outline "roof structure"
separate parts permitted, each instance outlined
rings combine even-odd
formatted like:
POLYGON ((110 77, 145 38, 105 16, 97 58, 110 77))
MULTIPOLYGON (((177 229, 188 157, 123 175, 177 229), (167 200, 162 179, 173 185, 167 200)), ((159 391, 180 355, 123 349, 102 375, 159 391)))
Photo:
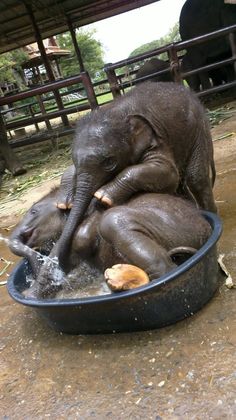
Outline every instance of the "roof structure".
POLYGON ((42 38, 44 39, 60 33, 68 31, 68 19, 74 28, 83 26, 124 12, 156 2, 153 0, 61 0, 0 0, 0 54, 35 42, 35 35, 31 20, 27 10, 27 4, 31 7, 42 38))
MULTIPOLYGON (((66 56, 71 54, 71 51, 67 49, 61 49, 58 45, 55 38, 53 37, 49 37, 51 38, 46 38, 43 42, 45 49, 47 55, 49 59, 55 59, 55 57, 59 57, 66 56)), ((39 50, 37 42, 33 43, 24 47, 24 51, 28 54, 29 58, 27 61, 22 64, 22 68, 27 68, 32 65, 39 65, 42 63, 42 59, 41 54, 39 50)))

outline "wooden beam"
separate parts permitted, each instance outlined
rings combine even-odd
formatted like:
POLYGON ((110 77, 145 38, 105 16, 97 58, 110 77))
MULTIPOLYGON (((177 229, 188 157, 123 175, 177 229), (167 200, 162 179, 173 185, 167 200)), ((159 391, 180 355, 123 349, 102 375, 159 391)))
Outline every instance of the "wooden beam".
POLYGON ((76 29, 74 29, 70 19, 71 18, 67 17, 68 26, 71 36, 74 48, 79 64, 80 68, 80 72, 84 72, 85 70, 85 69, 81 53, 80 49, 77 42, 76 35, 76 29))
MULTIPOLYGON (((38 25, 37 24, 33 11, 31 7, 28 3, 24 1, 24 4, 31 22, 34 32, 36 41, 38 45, 41 56, 50 82, 54 82, 55 80, 54 74, 51 65, 50 61, 48 58, 43 42, 38 25)), ((64 109, 63 103, 59 93, 57 90, 52 91, 54 92, 55 99, 60 110, 64 109)), ((61 118, 63 123, 65 126, 69 126, 69 121, 66 115, 63 115, 61 118)))

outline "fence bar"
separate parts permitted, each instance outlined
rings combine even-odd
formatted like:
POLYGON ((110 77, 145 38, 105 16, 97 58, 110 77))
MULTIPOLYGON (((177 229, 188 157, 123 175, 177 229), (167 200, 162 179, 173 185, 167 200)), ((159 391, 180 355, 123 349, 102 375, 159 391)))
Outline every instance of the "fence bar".
POLYGON ((45 120, 45 118, 52 119, 57 118, 64 114, 69 114, 90 109, 90 106, 87 102, 86 104, 82 104, 78 106, 71 107, 67 109, 60 110, 42 115, 35 116, 34 118, 29 118, 18 121, 6 123, 5 126, 7 130, 11 130, 17 128, 23 127, 37 123, 46 121, 45 120))
POLYGON ((234 81, 222 85, 216 86, 206 90, 199 92, 195 93, 197 94, 197 96, 201 97, 206 96, 206 95, 220 92, 224 90, 236 87, 236 81, 234 81))
POLYGON ((182 75, 184 79, 185 77, 186 76, 193 75, 197 73, 207 71, 220 67, 224 65, 227 65, 232 63, 236 60, 236 56, 235 58, 231 58, 220 61, 215 63, 200 67, 197 68, 187 72, 184 72, 182 75))
POLYGON ((59 80, 34 88, 24 91, 18 93, 7 97, 0 97, 0 106, 7 104, 10 104, 17 101, 38 95, 44 94, 54 90, 54 89, 58 89, 66 87, 77 83, 81 83, 82 81, 82 77, 83 76, 79 75, 78 76, 74 76, 67 79, 59 80))
MULTIPOLYGON (((190 46, 192 46, 203 42, 221 37, 230 33, 236 31, 236 24, 198 37, 185 41, 176 42, 174 45, 177 51, 180 51, 186 49, 190 46)), ((162 53, 167 52, 172 48, 173 44, 170 44, 163 47, 158 48, 154 50, 150 50, 149 52, 145 53, 123 60, 111 64, 107 64, 105 68, 111 69, 115 69, 129 65, 134 63, 138 61, 141 61, 154 56, 162 53)))

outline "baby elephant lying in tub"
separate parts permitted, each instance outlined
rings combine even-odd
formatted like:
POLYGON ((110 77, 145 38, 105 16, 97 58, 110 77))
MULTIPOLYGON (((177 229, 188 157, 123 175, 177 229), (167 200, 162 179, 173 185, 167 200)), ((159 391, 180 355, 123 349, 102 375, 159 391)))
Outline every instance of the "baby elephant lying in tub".
MULTIPOLYGON (((126 290, 140 285, 157 278, 176 267, 177 263, 176 255, 182 253, 191 255, 205 243, 211 233, 211 227, 194 205, 185 199, 167 194, 149 193, 143 193, 132 198, 125 204, 108 209, 104 208, 100 202, 94 198, 83 221, 77 229, 72 241, 72 252, 70 256, 70 265, 71 269, 78 267, 82 261, 86 260, 94 267, 107 272, 105 276, 112 290, 126 290), (131 264, 143 270, 141 277, 135 278, 134 274, 126 264, 131 264), (106 270, 115 264, 125 264, 110 270, 106 270)), ((70 211, 69 209, 60 208, 63 195, 61 186, 53 190, 31 207, 11 235, 11 248, 14 253, 29 258, 37 278, 34 293, 37 297, 51 297, 66 284, 63 280, 57 285, 42 274, 43 268, 37 267, 36 254, 31 248, 49 246, 48 252, 52 247, 54 242, 59 238, 70 211)))

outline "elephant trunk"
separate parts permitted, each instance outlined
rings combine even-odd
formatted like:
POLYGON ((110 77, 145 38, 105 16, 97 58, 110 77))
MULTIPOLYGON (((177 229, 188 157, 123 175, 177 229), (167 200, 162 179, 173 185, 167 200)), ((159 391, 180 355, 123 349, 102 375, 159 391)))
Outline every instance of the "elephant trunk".
POLYGON ((43 261, 43 259, 42 255, 38 252, 23 244, 24 243, 20 240, 15 238, 11 238, 8 243, 9 249, 10 247, 11 252, 18 256, 20 256, 28 259, 29 262, 32 270, 32 274, 34 278, 37 278, 39 271, 43 261))
POLYGON ((86 173, 87 174, 78 174, 76 178, 76 190, 72 209, 69 216, 64 229, 58 243, 58 249, 57 254, 59 262, 59 266, 65 271, 66 271, 69 265, 69 257, 74 234, 76 229, 83 219, 87 209, 95 192, 100 186, 100 183, 98 186, 97 180, 95 181, 93 177, 86 173))
POLYGON ((40 269, 42 262, 42 258, 41 254, 24 244, 24 241, 22 235, 22 228, 20 223, 14 230, 11 235, 9 239, 7 239, 7 244, 12 253, 18 256, 25 258, 27 258, 30 263, 31 268, 33 277, 36 278, 40 269))

